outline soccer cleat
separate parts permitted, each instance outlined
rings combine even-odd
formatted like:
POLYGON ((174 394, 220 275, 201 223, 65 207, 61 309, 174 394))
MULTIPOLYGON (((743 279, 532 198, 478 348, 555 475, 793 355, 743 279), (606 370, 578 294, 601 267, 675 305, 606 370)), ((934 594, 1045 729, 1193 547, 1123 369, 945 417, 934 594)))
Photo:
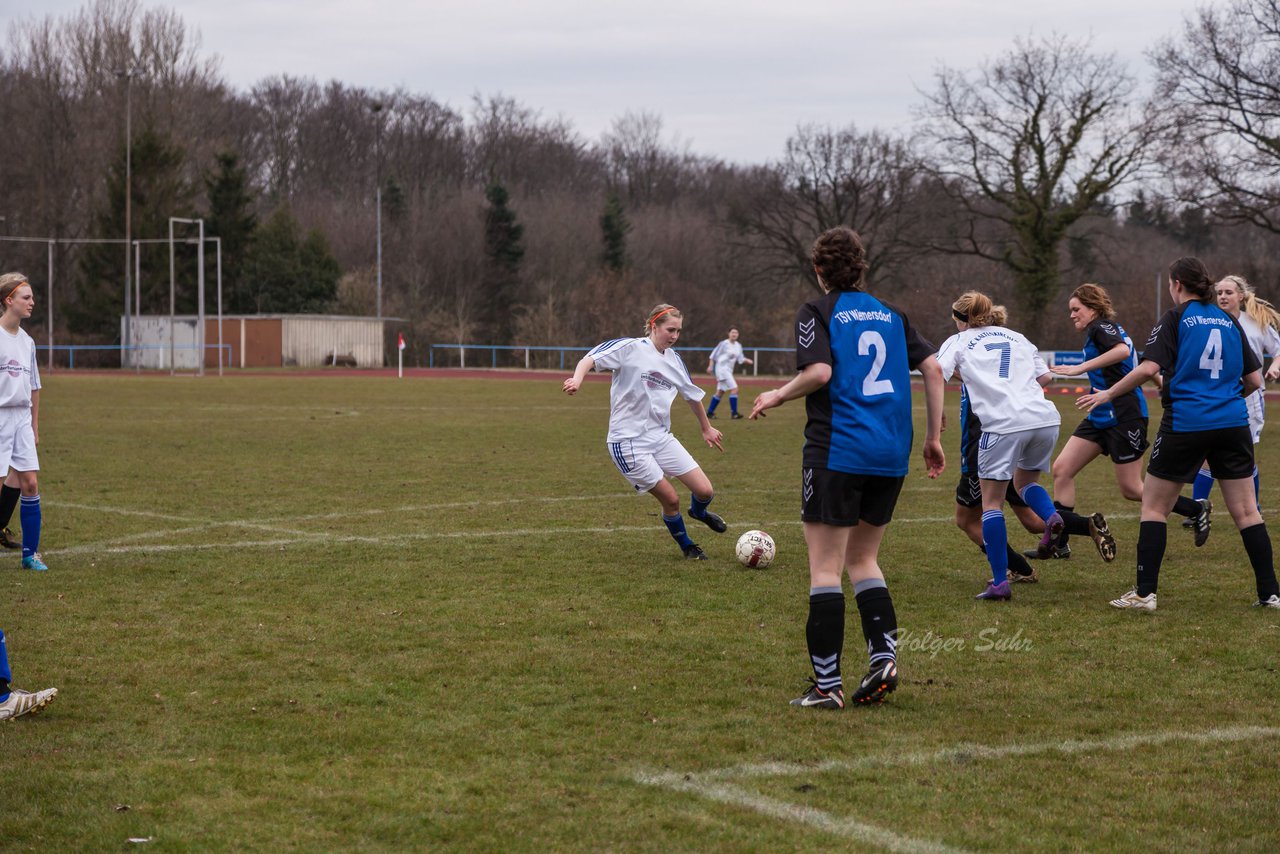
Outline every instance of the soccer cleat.
POLYGON ((990 582, 982 593, 978 594, 974 598, 980 600, 984 600, 1007 601, 1011 599, 1010 581, 1007 579, 998 585, 990 582))
POLYGON ((716 533, 724 533, 727 529, 727 525, 721 517, 714 513, 708 510, 703 512, 702 516, 695 516, 691 510, 689 515, 693 518, 704 523, 716 533))
POLYGON ((812 707, 830 709, 843 709, 845 705, 844 693, 841 686, 828 691, 824 691, 818 687, 815 681, 810 677, 810 690, 804 695, 790 701, 790 705, 802 707, 812 707))
POLYGON ((4 527, 0 529, 0 547, 8 549, 19 549, 22 547, 21 540, 9 527, 4 527))
POLYGON ((9 720, 27 714, 36 713, 50 704, 57 695, 57 688, 49 688, 34 693, 18 689, 12 689, 7 699, 0 703, 0 721, 9 720))
POLYGON ((731 415, 731 420, 738 420, 743 419, 744 416, 739 413, 735 412, 731 415))
POLYGON ((1252 607, 1259 607, 1276 609, 1280 609, 1280 595, 1273 594, 1264 600, 1262 599, 1255 602, 1252 607))
POLYGON ((1184 519, 1182 523, 1182 527, 1189 529, 1194 529, 1196 525, 1195 517, 1189 517, 1184 519))
POLYGON ((1110 601, 1111 606, 1118 609, 1138 610, 1152 612, 1157 609, 1157 593, 1152 593, 1142 597, 1137 594, 1136 589, 1132 589, 1117 599, 1110 601))
POLYGON ((707 414, 708 420, 716 420, 717 416, 713 413, 709 413, 707 414))
POLYGON ((1056 545, 1065 527, 1065 523, 1061 515, 1055 512, 1046 523, 1046 529, 1037 548, 1037 554, 1040 559, 1049 559, 1056 550, 1056 545))
POLYGON ((1047 559, 1054 560, 1061 559, 1065 560, 1071 558, 1071 550, 1069 545, 1065 545, 1052 548, 1047 555, 1042 555, 1039 548, 1027 550, 1022 553, 1025 558, 1032 559, 1047 559))
POLYGON ((39 571, 44 571, 48 570, 47 565, 43 562, 39 553, 29 556, 23 557, 21 563, 23 569, 39 571))
POLYGON ((1021 574, 1011 569, 1008 574, 1008 581, 1011 583, 1038 583, 1039 579, 1038 572, 1033 566, 1029 574, 1021 574))
POLYGON ((1102 559, 1106 562, 1110 562, 1115 559, 1117 551, 1114 538, 1109 530, 1109 527, 1102 513, 1096 512, 1088 518, 1089 533, 1095 544, 1102 559))
POLYGON ((880 703, 890 693, 896 689, 898 682, 898 674, 895 660, 885 660, 873 666, 860 682, 859 687, 852 693, 851 700, 860 704, 880 703))
POLYGON ((688 560, 705 561, 710 559, 698 545, 692 543, 687 547, 683 548, 684 557, 688 560))
POLYGON ((1201 499, 1197 501, 1201 506, 1201 510, 1196 516, 1192 517, 1194 524, 1194 542, 1196 547, 1203 546, 1209 537, 1211 522, 1210 516, 1212 508, 1211 502, 1207 499, 1201 499))

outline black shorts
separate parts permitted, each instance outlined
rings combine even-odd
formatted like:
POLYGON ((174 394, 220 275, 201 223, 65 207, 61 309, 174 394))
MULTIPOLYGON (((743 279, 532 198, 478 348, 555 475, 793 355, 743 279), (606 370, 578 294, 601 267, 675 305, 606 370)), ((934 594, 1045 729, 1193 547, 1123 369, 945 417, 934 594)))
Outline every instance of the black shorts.
POLYGON ((1145 450, 1149 447, 1148 436, 1148 419, 1144 418, 1136 419, 1105 428, 1096 427, 1090 419, 1084 418, 1077 427, 1072 435, 1099 445, 1105 454, 1117 465, 1133 462, 1141 458, 1145 450))
POLYGON ((1207 463, 1214 478, 1232 480, 1252 477, 1254 469, 1254 449, 1251 432, 1248 425, 1214 430, 1180 433, 1159 431, 1151 450, 1147 472, 1162 479, 1182 483, 1193 483, 1203 461, 1207 463))
MULTIPOLYGON (((967 508, 982 507, 982 502, 980 480, 976 474, 962 474, 956 489, 956 503, 967 508)), ((1024 507, 1028 506, 1015 489, 1012 481, 1009 481, 1006 489, 1005 500, 1011 507, 1024 507)))
POLYGON ((884 526, 890 521, 905 478, 845 473, 826 469, 805 467, 803 471, 802 486, 802 521, 845 527, 856 526, 861 520, 876 526, 884 526))

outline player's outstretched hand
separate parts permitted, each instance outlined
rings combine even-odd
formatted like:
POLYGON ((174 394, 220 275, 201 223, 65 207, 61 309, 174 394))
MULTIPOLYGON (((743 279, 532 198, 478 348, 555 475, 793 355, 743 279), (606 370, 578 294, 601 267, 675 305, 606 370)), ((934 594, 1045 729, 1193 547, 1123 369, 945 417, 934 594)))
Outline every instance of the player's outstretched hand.
POLYGON ((708 428, 703 430, 703 437, 709 447, 714 447, 723 452, 723 445, 722 443, 723 435, 719 429, 709 425, 708 428))
POLYGON ((1071 377, 1080 375, 1082 373, 1079 369, 1079 365, 1054 365, 1049 369, 1054 375, 1071 377))
POLYGON ((563 382, 563 391, 569 395, 574 395, 578 390, 580 388, 581 382, 574 377, 570 377, 563 382))
POLYGON ((1108 389, 1082 395, 1076 399, 1076 407, 1086 412, 1091 412, 1097 407, 1105 404, 1110 401, 1110 390, 1108 389))
POLYGON ((935 480, 945 470, 945 455, 940 440, 926 440, 923 446, 923 453, 928 477, 935 480))
POLYGON ((751 412, 748 417, 751 420, 756 420, 765 416, 765 410, 776 407, 781 405, 783 401, 780 398, 779 390, 771 390, 758 395, 754 400, 751 412))

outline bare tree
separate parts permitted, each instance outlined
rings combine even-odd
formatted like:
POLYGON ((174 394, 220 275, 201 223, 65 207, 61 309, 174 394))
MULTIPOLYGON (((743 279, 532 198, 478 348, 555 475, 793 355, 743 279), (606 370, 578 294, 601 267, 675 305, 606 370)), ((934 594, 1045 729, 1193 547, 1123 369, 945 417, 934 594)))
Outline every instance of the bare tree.
POLYGON ((921 167, 905 142, 877 131, 861 133, 852 125, 839 129, 807 124, 787 140, 785 158, 779 163, 758 169, 747 183, 748 192, 735 203, 732 216, 741 233, 748 237, 752 245, 763 245, 766 267, 782 277, 801 276, 815 289, 819 287, 808 256, 814 237, 829 228, 844 224, 857 230, 867 242, 872 275, 882 280, 891 279, 895 267, 910 250, 906 239, 920 212, 910 202, 921 167))
POLYGON ((1036 40, 1018 40, 1011 51, 969 73, 943 67, 936 74, 936 87, 920 110, 923 140, 932 145, 935 159, 930 169, 942 190, 959 206, 960 216, 942 218, 928 245, 939 251, 977 255, 1000 263, 1014 274, 1018 295, 1037 318, 1059 292, 1060 247, 1072 225, 1090 213, 1109 210, 1111 193, 1142 174, 1158 126, 1148 111, 1134 104, 1136 81, 1113 55, 1091 53, 1088 43, 1053 36, 1036 40))
POLYGON ((1181 36, 1164 40, 1150 53, 1158 75, 1157 98, 1176 117, 1179 132, 1161 148, 1161 158, 1171 165, 1177 196, 1184 201, 1204 204, 1223 219, 1246 222, 1280 234, 1280 0, 1236 0, 1226 5, 1201 7, 1184 25, 1181 36))

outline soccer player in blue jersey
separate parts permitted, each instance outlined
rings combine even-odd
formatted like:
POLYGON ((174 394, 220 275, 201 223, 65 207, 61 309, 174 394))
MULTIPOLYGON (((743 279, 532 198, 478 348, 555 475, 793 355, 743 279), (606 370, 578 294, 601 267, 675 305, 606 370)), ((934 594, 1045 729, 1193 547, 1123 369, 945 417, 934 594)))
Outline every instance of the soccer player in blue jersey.
POLYGON ((610 395, 611 408, 607 447, 615 466, 637 492, 648 492, 660 502, 665 525, 687 560, 708 560, 706 553, 688 536, 680 509, 679 496, 667 477, 679 479, 692 493, 689 515, 721 534, 728 528, 721 517, 707 509, 715 494, 710 480, 671 431, 670 409, 677 395, 682 396, 697 419, 706 445, 723 451, 721 432, 711 425, 701 402, 705 394, 691 379, 683 361, 674 349, 682 329, 682 313, 664 302, 648 312, 644 337, 615 339, 598 345, 579 361, 572 376, 564 381, 563 390, 571 396, 577 393, 588 371, 597 369, 613 371, 610 395))
MULTIPOLYGON (((1050 552, 1039 557, 1058 557, 1065 548, 1069 555, 1068 536, 1072 534, 1091 534, 1104 561, 1115 559, 1116 547, 1101 512, 1085 517, 1075 513, 1077 476, 1091 461, 1105 454, 1113 461, 1116 480, 1125 499, 1141 502, 1143 492, 1141 466, 1148 443, 1148 408, 1141 388, 1136 388, 1111 403, 1095 408, 1082 420, 1055 459, 1052 467, 1054 503, 1065 520, 1065 530, 1050 552)), ((1088 283, 1077 287, 1067 303, 1074 328, 1085 333, 1084 361, 1077 365, 1052 367, 1054 375, 1070 377, 1087 375, 1093 392, 1111 387, 1138 365, 1137 351, 1127 333, 1118 322, 1108 292, 1099 285, 1088 283)), ((1179 495, 1173 511, 1207 528, 1210 506, 1179 495)))
POLYGON ((1280 591, 1274 570, 1272 546, 1253 493, 1253 448, 1244 396, 1261 387, 1261 364, 1249 346, 1240 323, 1215 304, 1215 284, 1201 260, 1188 256, 1173 262, 1168 273, 1168 289, 1175 305, 1155 325, 1138 366, 1109 388, 1080 396, 1076 404, 1088 413, 1115 400, 1162 372, 1164 415, 1150 455, 1143 492, 1135 588, 1110 603, 1115 608, 1138 611, 1156 611, 1158 578, 1166 546, 1167 519, 1183 485, 1193 482, 1203 459, 1219 482, 1226 506, 1238 528, 1255 575, 1257 605, 1280 609, 1280 591))
POLYGON ((913 434, 909 370, 919 369, 924 377, 927 427, 923 450, 928 476, 937 478, 946 464, 940 440, 944 386, 932 348, 899 309, 865 292, 866 255, 860 236, 848 227, 836 227, 821 234, 812 245, 811 260, 823 295, 808 302, 796 314, 797 375, 783 386, 757 396, 749 418, 756 419, 789 400, 805 397, 807 419, 803 456, 801 517, 809 556, 810 584, 806 639, 814 677, 811 689, 791 703, 796 706, 839 709, 845 706, 841 661, 846 607, 841 577, 846 573, 851 581, 870 658, 869 669, 849 698, 856 703, 879 702, 898 685, 896 654, 897 620, 891 596, 878 561, 878 551, 907 472, 913 434))
POLYGON ((971 406, 977 411, 983 430, 978 449, 978 470, 982 499, 982 535, 993 578, 976 598, 984 600, 1010 600, 1011 594, 1008 573, 1008 537, 1002 505, 1010 483, 1028 506, 1047 524, 1042 543, 1050 543, 1061 533, 1063 522, 1047 492, 1037 483, 1040 473, 1048 470, 1060 423, 1058 409, 1044 397, 1043 387, 1052 377, 1034 345, 1019 333, 996 324, 1005 312, 981 292, 968 291, 953 302, 952 314, 958 332, 940 346, 937 358, 945 380, 957 374, 967 388, 971 406))

